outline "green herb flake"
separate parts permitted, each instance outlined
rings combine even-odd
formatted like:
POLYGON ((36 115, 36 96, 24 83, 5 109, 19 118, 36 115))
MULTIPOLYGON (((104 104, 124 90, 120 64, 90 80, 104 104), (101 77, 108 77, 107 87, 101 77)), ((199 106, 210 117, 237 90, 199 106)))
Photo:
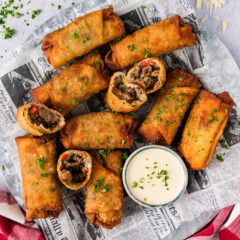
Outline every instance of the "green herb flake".
POLYGON ((82 41, 82 43, 86 43, 89 39, 90 40, 88 37, 86 39, 85 37, 82 41))
POLYGON ((37 158, 36 164, 38 164, 42 170, 43 168, 44 170, 44 157, 43 156, 41 157, 38 159, 37 158))
POLYGON ((6 29, 5 27, 4 35, 4 39, 7 39, 12 38, 13 34, 14 34, 15 30, 8 27, 6 29))
POLYGON ((95 60, 94 63, 96 65, 100 65, 100 62, 97 60, 95 60))
POLYGON ((135 44, 130 44, 132 45, 128 45, 128 47, 130 51, 133 51, 137 48, 133 45, 135 44))
POLYGON ((139 186, 139 188, 143 190, 145 188, 143 186, 139 186))
POLYGON ((57 191, 57 188, 52 188, 51 191, 53 192, 57 191))
POLYGON ((41 9, 37 9, 37 10, 32 11, 32 15, 31 18, 34 19, 35 19, 35 17, 41 13, 41 9))
POLYGON ((127 152, 123 152, 122 155, 122 160, 124 160, 125 161, 128 157, 128 153, 127 152))
POLYGON ((98 137, 96 140, 99 144, 100 140, 98 137))
POLYGON ((217 112, 218 111, 214 108, 213 107, 212 112, 213 114, 217 112))
POLYGON ((219 122, 219 118, 215 118, 215 121, 219 122))
POLYGON ((136 188, 138 185, 138 184, 135 180, 132 185, 132 188, 136 188))
POLYGON ((132 112, 128 113, 132 116, 134 115, 134 112, 132 112))
POLYGON ((180 82, 182 82, 184 79, 181 77, 179 77, 178 80, 180 82))
POLYGON ((74 105, 76 104, 76 100, 75 99, 71 99, 71 104, 74 105))
POLYGON ((125 144, 125 140, 122 140, 121 143, 123 146, 125 144))
POLYGON ((141 8, 145 9, 146 7, 146 5, 142 5, 141 8))
POLYGON ((75 30, 74 30, 72 34, 72 38, 75 39, 77 39, 79 36, 75 30))
POLYGON ((147 201, 147 198, 144 198, 144 201, 147 201))
POLYGON ((61 5, 59 5, 57 7, 59 11, 61 9, 61 5))
POLYGON ((5 169, 3 164, 1 164, 1 171, 5 171, 3 170, 5 169))
POLYGON ((109 185, 107 183, 103 188, 101 192, 102 193, 109 192, 109 185))
POLYGON ((64 87, 60 87, 61 91, 66 91, 66 88, 64 87))
POLYGON ((209 116, 209 120, 212 120, 213 119, 213 115, 211 113, 209 116))
POLYGON ((103 182, 104 182, 105 178, 103 178, 95 180, 97 181, 97 184, 93 185, 94 187, 94 193, 97 193, 103 182))
POLYGON ((46 173, 42 173, 41 176, 43 177, 47 177, 49 175, 46 173))
POLYGON ((216 158, 217 160, 221 162, 225 161, 224 160, 222 156, 223 155, 218 155, 217 153, 216 158))

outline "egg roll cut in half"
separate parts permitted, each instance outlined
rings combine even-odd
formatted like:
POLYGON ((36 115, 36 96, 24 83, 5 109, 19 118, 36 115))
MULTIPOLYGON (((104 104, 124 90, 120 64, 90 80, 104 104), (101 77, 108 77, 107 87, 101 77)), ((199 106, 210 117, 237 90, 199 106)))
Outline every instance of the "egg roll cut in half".
POLYGON ((76 19, 68 25, 45 36, 43 40, 42 49, 49 62, 55 69, 60 67, 64 65, 69 61, 75 58, 83 55, 100 46, 121 36, 125 33, 124 29, 124 25, 120 18, 113 12, 113 8, 109 7, 101 10, 89 13, 76 19))
POLYGON ((136 123, 133 118, 133 117, 127 114, 115 114, 111 112, 98 112, 92 113, 79 115, 74 117, 70 119, 66 122, 66 126, 62 129, 61 134, 60 140, 63 145, 66 149, 70 149, 74 148, 90 150, 93 149, 107 149, 126 148, 130 148, 134 142, 134 139, 136 123))
POLYGON ((51 135, 39 137, 35 137, 28 135, 20 137, 17 137, 16 140, 19 156, 21 169, 23 192, 24 200, 26 212, 26 220, 29 221, 40 218, 55 217, 61 212, 63 208, 62 205, 61 190, 59 182, 58 182, 56 166, 56 138, 51 135))
POLYGON ((81 188, 87 183, 89 179, 91 174, 92 164, 92 159, 90 155, 86 152, 85 151, 73 150, 68 150, 61 154, 58 160, 57 167, 58 176, 62 183, 68 188, 73 190, 77 190, 81 188))
POLYGON ((167 79, 166 83, 163 88, 159 92, 156 98, 155 102, 146 118, 140 127, 138 131, 146 142, 159 143, 165 145, 171 145, 172 142, 176 134, 178 129, 182 122, 183 118, 189 107, 192 101, 198 93, 200 86, 200 84, 196 77, 190 74, 185 72, 181 69, 172 69, 167 72, 167 79))
POLYGON ((113 70, 117 70, 124 69, 141 60, 145 58, 153 57, 157 57, 162 55, 168 52, 172 51, 188 46, 192 46, 196 44, 196 34, 192 30, 191 26, 184 23, 181 17, 177 15, 171 17, 139 30, 130 35, 115 43, 111 44, 111 49, 105 57, 105 61, 108 66, 113 70))
POLYGON ((108 74, 108 70, 104 67, 104 63, 99 53, 95 53, 93 52, 73 64, 54 76, 53 78, 44 84, 30 91, 35 101, 45 104, 50 107, 60 112, 64 115, 68 114, 71 110, 78 106, 81 103, 102 90, 108 87, 110 78, 108 74))
POLYGON ((49 108, 43 104, 38 103, 36 102, 32 102, 18 107, 17 114, 17 120, 20 126, 25 130, 35 136, 41 136, 44 134, 49 134, 54 133, 58 131, 62 128, 63 128, 65 124, 65 120, 63 116, 58 112, 54 110, 49 108))
POLYGON ((179 147, 179 151, 188 163, 191 168, 195 170, 201 170, 206 168, 211 159, 213 155, 217 145, 222 135, 230 114, 233 102, 230 96, 225 92, 221 94, 216 95, 205 90, 202 90, 197 98, 191 111, 184 129, 183 133, 179 147))
POLYGON ((102 149, 97 150, 99 151, 95 151, 95 150, 90 153, 93 158, 99 162, 105 167, 116 175, 119 176, 121 176, 122 163, 122 152, 118 150, 102 149))
MULTIPOLYGON (((85 209, 85 215, 91 223, 96 224, 105 228, 110 229, 121 223, 123 204, 123 189, 121 181, 121 177, 116 175, 111 171, 106 168, 93 158, 93 167, 91 177, 87 185, 87 189, 85 209)), ((114 169, 120 172, 120 167, 119 169, 114 169)))
POLYGON ((129 83, 128 83, 126 79, 126 75, 122 72, 116 72, 111 78, 110 85, 108 89, 107 93, 105 97, 105 101, 112 110, 118 112, 127 112, 136 111, 141 107, 143 103, 147 101, 147 96, 144 90, 139 86, 135 84, 129 83))
POLYGON ((166 72, 165 67, 163 61, 157 58, 149 58, 144 60, 143 60, 131 69, 129 71, 127 75, 127 81, 130 83, 138 84, 140 86, 145 90, 147 94, 151 93, 156 91, 162 87, 166 80, 166 72))

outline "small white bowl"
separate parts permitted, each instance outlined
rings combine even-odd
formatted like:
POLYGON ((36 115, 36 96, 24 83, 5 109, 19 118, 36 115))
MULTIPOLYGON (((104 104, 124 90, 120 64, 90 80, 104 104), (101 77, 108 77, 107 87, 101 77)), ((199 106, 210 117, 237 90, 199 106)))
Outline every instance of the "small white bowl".
POLYGON ((124 165, 122 173, 122 178, 124 187, 128 195, 137 203, 145 207, 155 208, 160 207, 164 207, 174 202, 180 198, 184 193, 186 189, 188 181, 188 173, 185 164, 182 159, 177 153, 170 149, 170 148, 158 145, 147 145, 136 150, 128 157, 124 165), (162 204, 156 205, 152 205, 142 201, 138 199, 132 194, 130 189, 127 183, 126 177, 127 173, 128 166, 132 159, 139 153, 146 150, 153 149, 151 148, 155 148, 167 151, 175 156, 175 158, 179 161, 181 166, 182 166, 184 173, 184 183, 182 189, 175 199, 172 200, 172 201, 162 204))

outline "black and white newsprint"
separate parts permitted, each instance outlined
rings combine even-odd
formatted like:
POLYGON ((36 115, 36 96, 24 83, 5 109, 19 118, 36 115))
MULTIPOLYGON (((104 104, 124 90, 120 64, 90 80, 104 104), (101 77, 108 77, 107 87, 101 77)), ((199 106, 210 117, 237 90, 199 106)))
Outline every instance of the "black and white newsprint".
MULTIPOLYGON (((130 33, 145 26, 149 25, 176 14, 181 15, 186 23, 190 24, 198 36, 197 45, 190 48, 186 48, 164 55, 163 59, 167 67, 182 67, 196 75, 204 87, 216 93, 223 91, 228 91, 234 100, 235 104, 227 126, 224 132, 222 140, 227 147, 218 146, 211 162, 204 171, 189 171, 189 182, 186 193, 179 201, 164 208, 151 209, 142 207, 136 204, 125 194, 124 201, 124 215, 122 219, 122 223, 112 230, 107 230, 103 228, 94 226, 87 221, 84 214, 85 189, 78 191, 70 191, 63 187, 63 201, 64 209, 58 218, 49 218, 36 221, 41 227, 47 240, 85 240, 89 239, 98 240, 127 240, 184 239, 204 226, 222 208, 237 203, 240 195, 240 166, 239 162, 240 158, 240 113, 239 109, 240 103, 240 72, 234 61, 222 43, 213 35, 198 25, 195 13, 188 0, 151 0, 147 1, 127 0, 83 0, 78 4, 64 10, 58 15, 48 20, 27 38, 23 45, 12 51, 10 55, 0 62, 0 151, 1 155, 0 164, 4 164, 5 169, 2 173, 11 191, 20 205, 24 207, 21 182, 20 169, 17 150, 14 139, 17 136, 26 134, 16 122, 16 112, 18 106, 32 101, 30 90, 50 79, 56 73, 48 63, 41 49, 41 43, 43 38, 47 33, 64 26, 77 17, 94 10, 113 5, 115 12, 121 16, 125 24, 126 31, 130 33), (216 161, 216 153, 224 155, 224 162, 216 161)), ((105 92, 101 92, 84 103, 74 110, 72 114, 98 111, 106 109, 103 99, 105 92)), ((134 117, 141 120, 153 103, 155 97, 153 93, 149 98, 149 103, 144 105, 134 117)), ((136 142, 131 151, 143 145, 139 136, 136 136, 136 142)))

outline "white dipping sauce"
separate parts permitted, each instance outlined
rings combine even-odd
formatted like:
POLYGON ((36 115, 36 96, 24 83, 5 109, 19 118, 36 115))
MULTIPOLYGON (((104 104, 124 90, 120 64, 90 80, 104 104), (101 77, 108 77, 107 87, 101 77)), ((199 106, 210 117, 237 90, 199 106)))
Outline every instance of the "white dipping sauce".
POLYGON ((187 179, 185 167, 175 155, 166 149, 156 148, 148 148, 137 153, 130 161, 126 170, 126 180, 129 190, 134 197, 139 200, 147 204, 154 205, 159 205, 166 204, 176 199, 176 198, 181 192, 184 189, 187 179))

